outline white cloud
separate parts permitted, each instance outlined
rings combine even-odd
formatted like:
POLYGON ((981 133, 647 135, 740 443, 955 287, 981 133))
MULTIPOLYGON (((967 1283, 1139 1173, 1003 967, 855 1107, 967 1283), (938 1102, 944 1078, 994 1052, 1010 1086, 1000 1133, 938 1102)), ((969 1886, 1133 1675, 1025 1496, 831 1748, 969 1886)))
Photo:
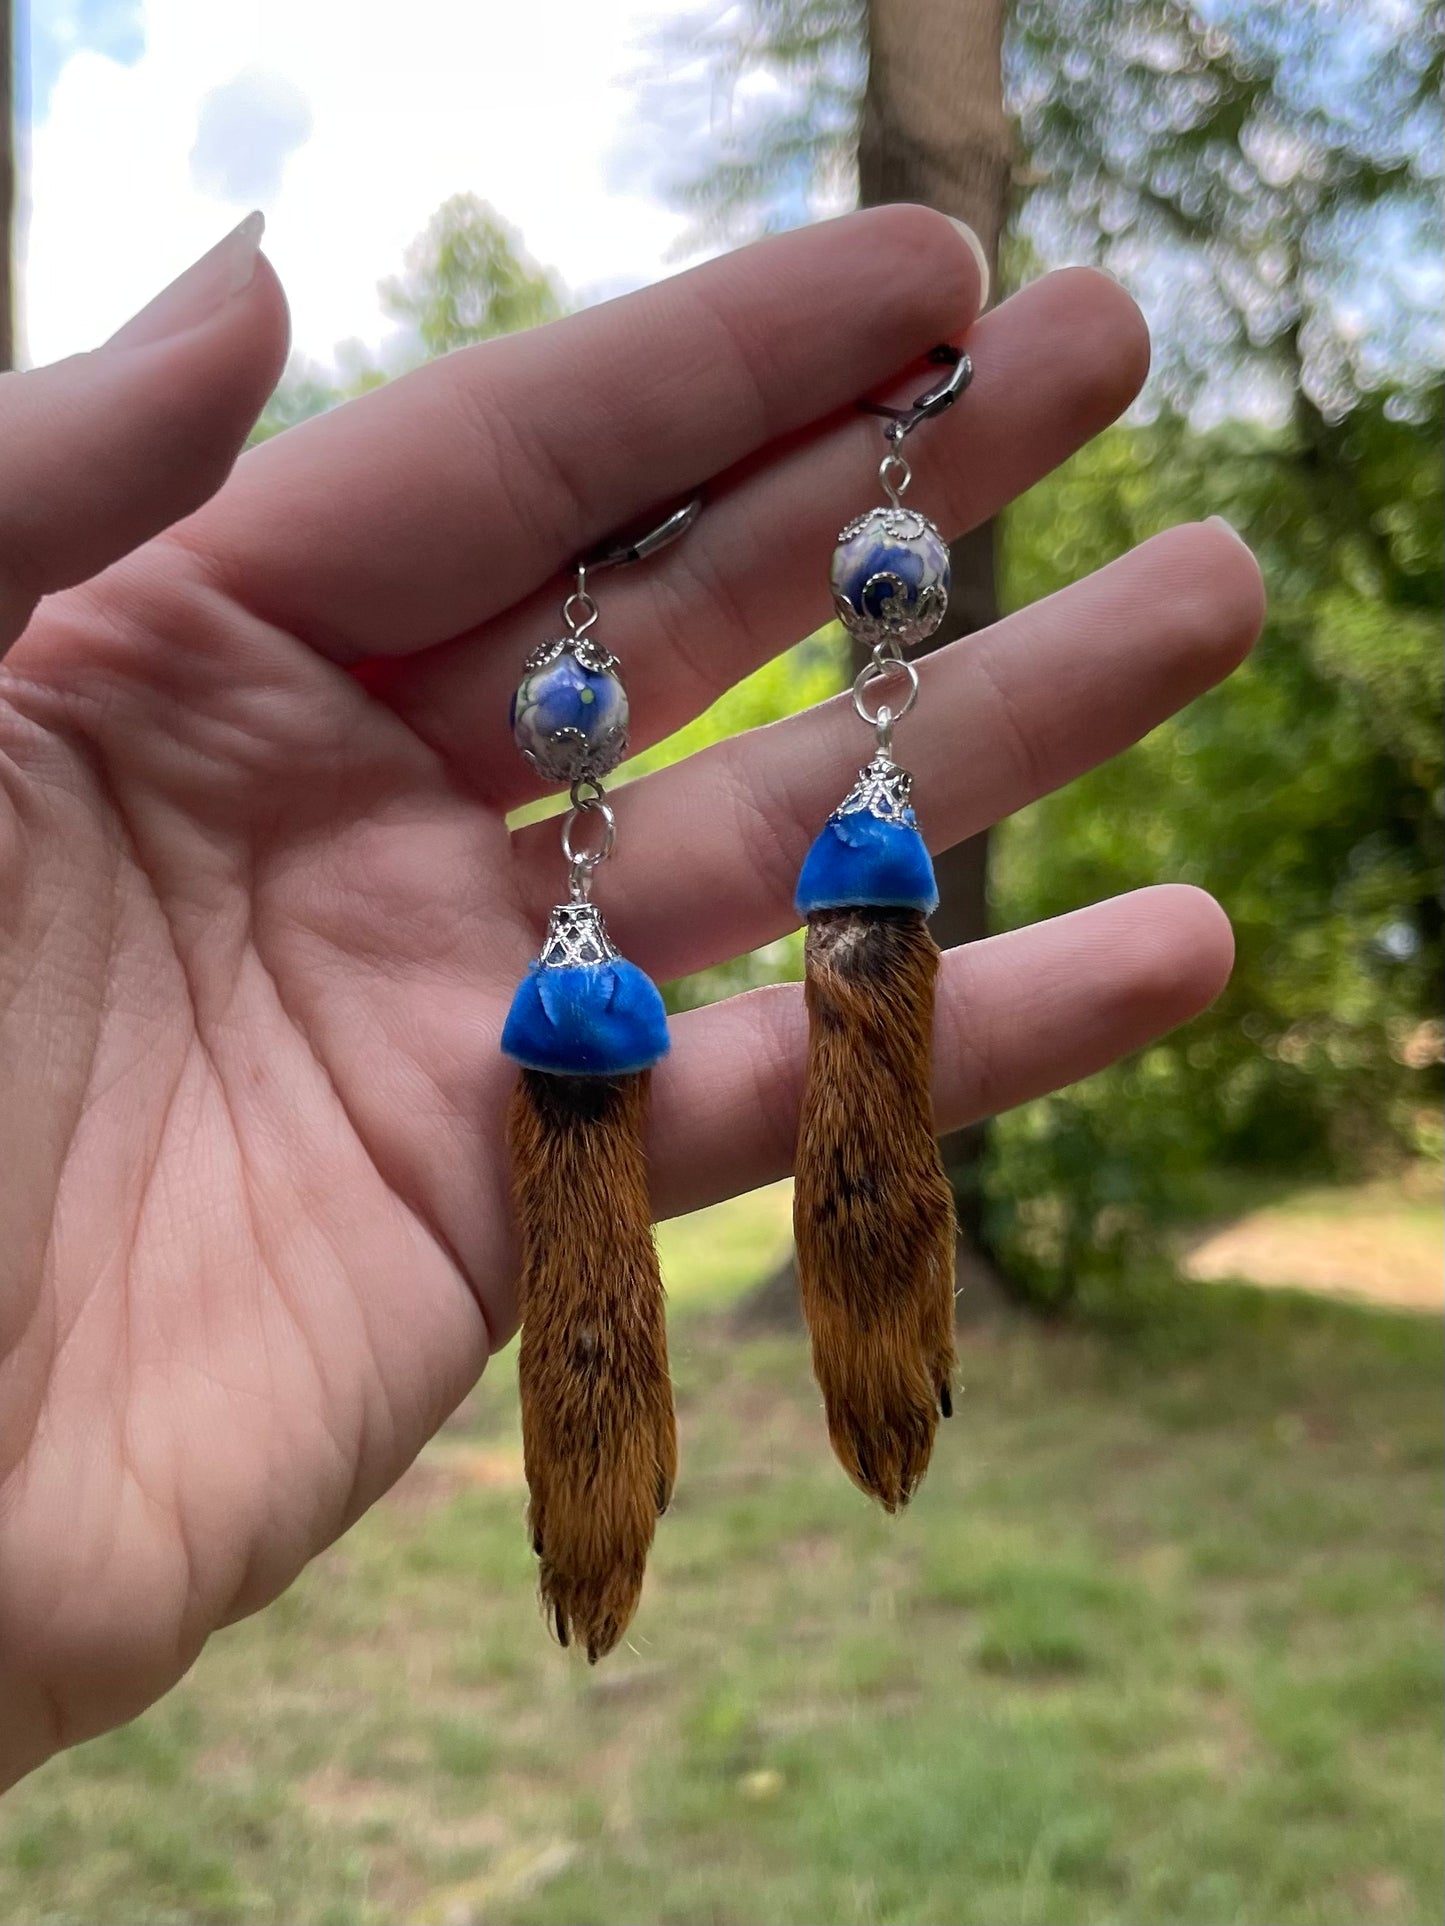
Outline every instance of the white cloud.
POLYGON ((231 165, 194 183, 190 163, 206 98, 235 87, 238 75, 265 73, 310 108, 312 133, 284 162, 260 112, 251 130, 258 158, 271 157, 273 180, 258 198, 268 218, 267 249, 291 295, 297 348, 322 362, 347 337, 378 344, 389 330, 376 301, 376 281, 397 269, 406 246, 448 194, 475 190, 521 230, 530 251, 577 291, 639 283, 661 274, 685 221, 639 192, 608 189, 608 158, 637 108, 629 77, 637 61, 636 34, 655 13, 655 0, 554 0, 533 9, 493 0, 347 0, 263 0, 245 8, 146 0, 146 54, 131 67, 82 51, 60 71, 46 121, 33 132, 26 294, 29 358, 45 361, 100 341, 235 220, 230 194, 246 146, 246 119, 232 123, 225 146, 231 165))
POLYGON ((279 196, 285 163, 290 154, 310 137, 314 122, 306 97, 285 75, 250 68, 204 96, 199 107, 196 139, 190 155, 191 179, 201 192, 244 207, 279 196))
MULTIPOLYGON (((29 97, 34 118, 43 119, 48 110, 51 90, 64 65, 82 48, 91 48, 126 64, 140 58, 144 50, 143 0, 40 0, 40 4, 19 11, 17 23, 17 48, 28 55, 29 97)), ((19 75, 23 97, 25 73, 19 75)))

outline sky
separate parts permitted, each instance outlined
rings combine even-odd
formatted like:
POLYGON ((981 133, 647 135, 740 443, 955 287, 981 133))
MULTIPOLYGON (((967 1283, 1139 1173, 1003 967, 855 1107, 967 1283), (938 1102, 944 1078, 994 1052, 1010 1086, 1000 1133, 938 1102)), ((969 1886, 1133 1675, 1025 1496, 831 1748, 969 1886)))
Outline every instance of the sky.
POLYGON ((254 206, 267 215, 266 247, 291 297, 295 349, 314 362, 334 363, 337 344, 357 340, 376 350, 392 332, 375 293, 441 202, 458 191, 476 191, 522 234, 529 252, 581 299, 598 298, 671 271, 686 219, 647 190, 645 170, 626 160, 635 127, 641 42, 664 0, 290 0, 30 0, 30 145, 22 312, 26 361, 35 365, 96 344, 254 206))
MULTIPOLYGON (((354 341, 383 364, 396 328, 381 312, 376 291, 445 198, 469 190, 489 201, 580 303, 653 280, 678 265, 687 219, 662 191, 666 177, 684 173, 692 144, 710 145, 709 104, 670 73, 664 114, 636 83, 658 20, 691 10, 698 0, 28 0, 21 0, 23 116, 30 124, 22 274, 22 359, 39 364, 98 343, 254 206, 267 214, 267 248, 290 295, 296 351, 321 366, 355 364, 337 349, 354 341)), ((1384 322, 1397 311, 1428 316, 1436 354, 1441 264, 1406 235, 1379 234, 1342 295, 1345 322, 1383 354, 1399 352, 1384 322)), ((1362 28, 1324 44, 1337 69, 1361 53, 1362 28)), ((1170 290, 1131 281, 1156 320, 1168 320, 1170 290)), ((1404 0, 1372 0, 1367 19, 1384 33, 1404 0)), ((1217 402, 1238 412, 1242 395, 1232 387, 1217 402)), ((1216 14, 1239 0, 1208 0, 1216 14)), ((1244 412, 1269 407, 1246 395, 1244 412)))

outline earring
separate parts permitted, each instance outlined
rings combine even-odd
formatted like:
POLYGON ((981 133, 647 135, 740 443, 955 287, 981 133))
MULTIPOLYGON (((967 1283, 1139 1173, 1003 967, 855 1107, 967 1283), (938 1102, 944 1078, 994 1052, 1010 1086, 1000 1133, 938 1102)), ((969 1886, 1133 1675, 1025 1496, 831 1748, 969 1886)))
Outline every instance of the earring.
POLYGON ((651 1068, 668 1050, 667 1018, 658 989, 640 969, 617 954, 590 894, 594 872, 612 852, 616 825, 602 782, 627 754, 628 703, 616 658, 591 635, 599 613, 587 580, 601 568, 644 560, 686 532, 701 508, 695 500, 637 543, 616 545, 578 566, 576 587, 562 608, 567 634, 542 643, 528 658, 512 706, 512 729, 519 751, 546 782, 571 788, 561 843, 569 868, 568 900, 551 909, 544 945, 514 995, 500 1046, 522 1068, 507 1117, 515 1217, 520 1248, 520 1387, 529 1519, 543 1603, 562 1646, 576 1638, 593 1663, 616 1645, 636 1609, 657 1518, 668 1506, 677 1464, 661 1276, 651 1222, 644 1143, 651 1068))
POLYGON ((949 549, 934 524, 902 503, 912 475, 900 446, 917 425, 950 407, 971 380, 971 363, 957 348, 941 347, 930 357, 952 371, 908 410, 861 404, 889 419, 879 477, 889 501, 848 524, 839 537, 830 572, 837 614, 851 634, 872 650, 853 686, 853 706, 875 732, 875 753, 810 848, 800 874, 795 907, 806 923, 805 966, 809 1045, 796 1164, 794 1215, 797 1271, 833 1448, 851 1478, 892 1512, 908 1501, 928 1466, 939 1415, 951 1415, 956 1227, 953 1200, 934 1137, 930 1088, 931 1033, 939 953, 925 922, 938 900, 933 867, 910 804, 912 777, 893 760, 893 730, 917 701, 919 674, 900 652, 934 632, 946 612, 949 584, 949 549), (881 685, 900 681, 902 696, 883 700, 881 685))

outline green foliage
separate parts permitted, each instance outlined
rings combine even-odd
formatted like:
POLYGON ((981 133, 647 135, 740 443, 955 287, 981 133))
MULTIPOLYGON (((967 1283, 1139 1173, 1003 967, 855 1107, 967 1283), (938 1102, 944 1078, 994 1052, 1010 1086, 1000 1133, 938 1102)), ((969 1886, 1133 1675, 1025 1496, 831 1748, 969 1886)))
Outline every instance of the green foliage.
MULTIPOLYGON (((1439 0, 1213 0, 1014 0, 1005 40, 1005 100, 1024 156, 1004 262, 1099 259, 1144 301, 1160 349, 1154 389, 1188 403, 1232 364, 1278 399, 1302 376, 1315 404, 1334 415, 1379 383, 1425 380, 1438 356, 1441 24, 1439 0)), ((676 202, 695 216, 699 238, 738 240, 832 212, 857 200, 857 141, 867 72, 868 7, 859 0, 748 0, 696 8, 659 31, 643 106, 685 158, 667 183, 676 202)))
POLYGON ((445 201, 406 252, 404 272, 380 284, 383 311, 406 327, 407 337, 388 352, 384 368, 357 342, 341 344, 334 373, 298 357, 289 365, 248 441, 253 446, 292 426, 383 384, 391 374, 458 348, 546 322, 566 312, 566 297, 555 277, 531 261, 518 234, 474 194, 459 194, 445 201))
MULTIPOLYGON (((1248 668, 1132 752, 1006 824, 995 844, 993 904, 1000 921, 1014 925, 1147 882, 1185 878, 1216 891, 1235 920, 1240 962, 1217 1010, 1142 1057, 999 1122, 982 1173, 990 1227, 1006 1269, 1033 1298, 1053 1304, 1146 1261, 1217 1162, 1344 1173, 1400 1150, 1438 1148, 1442 833, 1438 299, 1440 23, 1436 0, 1250 0, 1017 0, 1010 13, 1005 85, 1025 159, 1005 265, 1091 257, 1112 268, 1143 301, 1157 345, 1147 424, 1116 431, 1006 514, 1001 544, 1009 599, 1016 606, 1075 580, 1171 522, 1223 512, 1259 551, 1271 592, 1270 627, 1248 668)), ((802 0, 747 0, 693 16, 694 51, 738 112, 691 153, 683 203, 728 234, 806 219, 848 178, 866 69, 867 8, 802 0)))
POLYGON ((564 298, 555 278, 526 255, 520 236, 474 194, 458 194, 441 205, 422 236, 407 250, 404 273, 381 283, 382 307, 391 317, 413 328, 428 358, 558 318, 564 310, 564 298))
POLYGON ((695 217, 695 242, 740 242, 851 206, 856 202, 858 147, 866 67, 867 0, 748 0, 741 6, 709 4, 660 25, 653 44, 653 64, 643 90, 643 113, 658 125, 671 151, 682 156, 664 183, 664 191, 695 217))
POLYGON ((839 625, 832 624, 765 664, 725 692, 708 709, 670 737, 627 762, 624 775, 631 776, 668 766, 741 732, 777 721, 836 693, 842 685, 848 657, 846 643, 839 625))
POLYGON ((1018 0, 1012 11, 1006 84, 1031 169, 1020 226, 1046 259, 1091 257, 1114 269, 1144 302, 1161 352, 1155 386, 1184 403, 1246 369, 1276 395, 1302 394, 1332 419, 1381 382, 1414 386, 1438 359, 1439 250, 1441 9, 1433 0, 1221 0, 1199 7, 1177 0, 1018 0))
POLYGON ((248 446, 255 446, 281 432, 383 384, 388 377, 358 342, 343 344, 337 351, 338 367, 333 371, 321 367, 300 356, 293 357, 248 439, 248 446))
POLYGON ((1442 574, 1437 436, 1372 400, 1351 416, 1347 451, 1363 519, 1350 531, 1318 499, 1289 435, 1235 426, 1199 435, 1172 421, 1109 433, 1010 511, 1006 552, 1009 599, 1031 601, 1169 524, 1214 506, 1228 514, 1260 553, 1273 591, 1267 631, 1247 667, 1131 751, 1025 811, 1000 833, 993 879, 993 905, 1004 924, 1018 924, 1121 889, 1174 878, 1206 886, 1228 906, 1239 946, 1232 983, 1213 1011, 1136 1059, 998 1122, 986 1178, 994 1233, 1011 1270, 1046 1300, 1138 1259, 1213 1163, 1348 1174, 1395 1151, 1437 1144, 1442 869, 1442 677, 1437 620, 1442 574))
POLYGON ((326 371, 299 357, 289 365, 248 438, 248 446, 254 446, 303 421, 326 412, 343 398, 338 386, 326 371))

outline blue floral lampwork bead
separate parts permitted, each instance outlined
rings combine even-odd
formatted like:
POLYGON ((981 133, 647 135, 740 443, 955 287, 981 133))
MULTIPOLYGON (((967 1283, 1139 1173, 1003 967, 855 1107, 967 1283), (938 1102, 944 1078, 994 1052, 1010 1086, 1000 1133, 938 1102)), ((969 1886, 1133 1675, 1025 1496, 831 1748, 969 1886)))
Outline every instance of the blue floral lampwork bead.
POLYGON ((545 643, 528 658, 511 706, 511 726, 518 750, 546 781, 562 784, 598 779, 615 768, 627 754, 628 700, 613 656, 586 638, 568 637, 545 643))
POLYGON ((935 525, 911 509, 881 505, 858 518, 842 531, 832 562, 831 581, 837 613, 846 627, 866 645, 910 646, 928 637, 940 624, 947 606, 950 576, 948 549, 935 525))

